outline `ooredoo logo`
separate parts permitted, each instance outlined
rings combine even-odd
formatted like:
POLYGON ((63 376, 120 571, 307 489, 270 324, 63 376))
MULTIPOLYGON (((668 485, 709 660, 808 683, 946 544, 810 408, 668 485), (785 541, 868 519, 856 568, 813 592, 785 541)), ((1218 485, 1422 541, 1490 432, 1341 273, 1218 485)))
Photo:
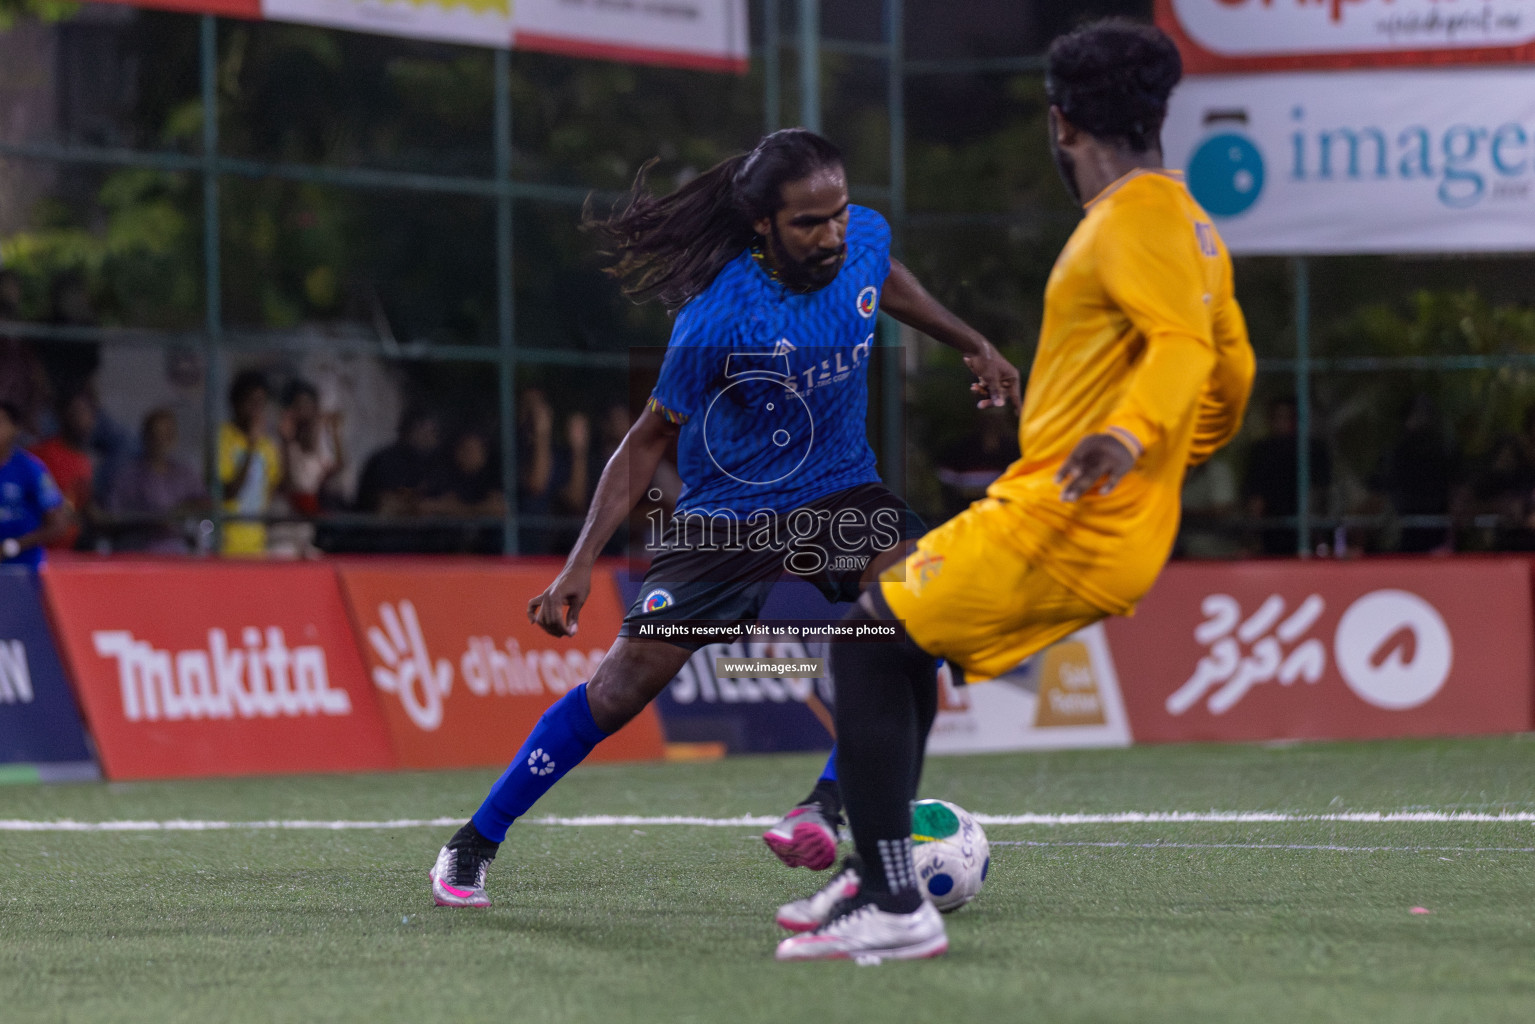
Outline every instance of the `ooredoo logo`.
MULTIPOLYGON (((1233 709, 1256 686, 1273 682, 1288 687, 1298 682, 1316 684, 1325 673, 1327 652, 1322 640, 1309 634, 1326 609, 1324 598, 1313 592, 1292 609, 1282 595, 1272 594, 1247 616, 1236 599, 1226 594, 1208 595, 1200 607, 1206 618, 1194 631, 1195 640, 1209 649, 1185 683, 1169 696, 1164 704, 1169 715, 1182 716, 1203 700, 1209 713, 1220 716, 1233 709)), ((1339 673, 1351 691, 1369 705, 1397 712, 1420 706, 1436 695, 1447 681, 1453 660, 1452 636, 1442 616, 1427 600, 1407 591, 1383 588, 1360 597, 1345 610, 1335 631, 1332 649, 1339 673)))
POLYGON ((1365 702, 1389 710, 1404 710, 1424 704, 1439 692, 1448 678, 1453 662, 1453 646, 1450 631, 1437 609, 1417 595, 1403 590, 1378 590, 1359 599, 1342 615, 1335 638, 1334 652, 1338 670, 1351 690, 1365 702))

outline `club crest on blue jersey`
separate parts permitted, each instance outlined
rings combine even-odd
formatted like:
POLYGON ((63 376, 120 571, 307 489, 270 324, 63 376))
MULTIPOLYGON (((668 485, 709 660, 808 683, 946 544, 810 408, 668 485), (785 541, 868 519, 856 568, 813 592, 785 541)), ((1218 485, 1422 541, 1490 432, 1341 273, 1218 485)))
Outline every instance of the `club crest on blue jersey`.
POLYGON ((869 318, 873 316, 877 307, 877 289, 873 286, 866 286, 859 294, 857 298, 857 309, 862 317, 869 318))
POLYGON ((651 613, 663 610, 674 603, 674 599, 670 592, 664 589, 657 589, 650 592, 644 599, 642 609, 644 613, 651 613))

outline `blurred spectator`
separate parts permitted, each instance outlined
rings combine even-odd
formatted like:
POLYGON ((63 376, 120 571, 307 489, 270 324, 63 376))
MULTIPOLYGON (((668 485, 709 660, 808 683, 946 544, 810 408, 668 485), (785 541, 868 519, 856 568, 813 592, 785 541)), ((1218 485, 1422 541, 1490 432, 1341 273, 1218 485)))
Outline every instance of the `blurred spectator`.
POLYGON ((440 444, 439 422, 436 416, 423 408, 414 407, 406 410, 401 419, 396 441, 372 454, 364 465, 359 482, 355 505, 358 511, 391 515, 413 514, 420 498, 422 484, 433 467, 440 444))
MULTIPOLYGON (((18 412, 24 433, 37 430, 37 415, 47 405, 50 389, 45 368, 33 349, 25 340, 0 334, 0 400, 9 401, 18 412)), ((21 320, 21 280, 12 269, 0 270, 0 320, 21 320)))
POLYGON ((1485 536, 1484 543, 1498 550, 1520 550, 1529 546, 1531 535, 1525 524, 1531 510, 1531 492, 1535 485, 1535 466, 1526 459, 1525 446, 1519 437, 1508 435, 1499 439, 1473 475, 1466 490, 1469 498, 1465 511, 1473 515, 1497 516, 1498 524, 1485 536))
POLYGON ((44 562, 43 548, 69 529, 69 512, 64 498, 41 461, 19 447, 22 413, 14 403, 0 398, 0 564, 24 565, 35 569, 44 562))
POLYGON ((58 433, 35 445, 32 451, 45 466, 78 517, 64 532, 51 541, 49 546, 63 549, 74 548, 82 536, 82 524, 91 525, 97 520, 93 491, 94 464, 89 449, 89 440, 96 424, 96 404, 89 393, 81 388, 67 395, 57 409, 58 433))
POLYGON ((142 423, 140 456, 126 465, 118 476, 106 503, 107 511, 114 516, 139 518, 158 517, 163 521, 156 523, 132 522, 117 533, 114 543, 116 550, 186 555, 191 550, 185 531, 171 518, 197 513, 206 506, 207 500, 201 474, 172 454, 177 444, 177 423, 173 411, 160 407, 147 414, 142 423))
POLYGON ((592 450, 590 421, 584 413, 578 411, 567 417, 564 435, 564 471, 561 475, 556 467, 556 476, 563 476, 554 495, 554 509, 557 514, 574 516, 585 515, 596 479, 592 472, 591 457, 592 450))
MULTIPOLYGON (((507 511, 500 464, 495 460, 487 437, 480 431, 469 429, 460 434, 453 444, 450 460, 429 474, 423 485, 424 496, 420 504, 420 512, 429 515, 472 517, 502 517, 507 511)), ((465 524, 460 528, 447 531, 440 546, 455 551, 481 553, 500 552, 502 545, 502 527, 465 524)))
POLYGON ((1229 461, 1218 454, 1207 461, 1189 470, 1186 476, 1182 496, 1183 519, 1176 550, 1177 556, 1200 559, 1234 558, 1244 553, 1234 517, 1238 506, 1238 483, 1237 476, 1229 461))
POLYGON ((601 415, 598 432, 597 444, 593 450, 594 460, 592 464, 594 471, 591 476, 594 488, 602 470, 622 443, 633 423, 628 410, 624 404, 615 402, 607 406, 601 415))
MULTIPOLYGON (((1450 509, 1451 493, 1455 485, 1456 466, 1449 442, 1430 395, 1418 393, 1406 408, 1404 432, 1384 460, 1379 473, 1379 485, 1398 516, 1448 516, 1450 509)), ((1448 525, 1439 527, 1409 526, 1402 529, 1397 550, 1408 553, 1447 551, 1453 547, 1451 530, 1448 525)))
MULTIPOLYGON (((517 505, 519 516, 539 519, 546 518, 555 512, 556 476, 568 477, 568 465, 557 468, 554 435, 554 410, 541 390, 529 388, 523 391, 518 402, 517 463, 518 474, 517 505)), ((548 554, 557 551, 561 532, 544 523, 535 522, 519 529, 519 550, 525 554, 548 554)))
POLYGON ((548 515, 554 475, 554 412, 544 393, 537 389, 526 389, 519 400, 518 447, 518 506, 523 515, 548 515))
POLYGON ((88 446, 94 463, 93 490, 97 496, 106 496, 112 492, 117 476, 135 455, 138 439, 130 429, 110 414, 101 401, 99 386, 99 371, 93 370, 85 382, 85 389, 96 410, 95 422, 88 440, 88 446))
POLYGON ((321 413, 317 388, 307 382, 296 379, 288 385, 283 395, 283 414, 279 429, 282 438, 285 471, 284 492, 294 512, 307 517, 315 517, 325 507, 337 505, 337 488, 345 463, 340 431, 341 419, 339 412, 321 413))
POLYGON ((248 556, 265 554, 268 530, 260 518, 268 513, 271 498, 281 478, 282 470, 278 449, 265 432, 270 392, 265 376, 255 369, 238 374, 230 386, 231 421, 222 425, 219 435, 217 464, 225 499, 225 512, 245 518, 224 522, 222 552, 227 555, 248 556))
MULTIPOLYGON (((1248 515, 1256 518, 1296 516, 1298 512, 1297 407, 1294 398, 1284 397, 1273 400, 1269 407, 1267 436, 1254 443, 1250 450, 1242 491, 1248 515)), ((1311 493, 1314 501, 1319 501, 1331 483, 1331 460, 1325 444, 1313 437, 1309 443, 1311 493)), ((1270 526, 1260 530, 1260 545, 1263 555, 1293 555, 1297 553, 1298 531, 1294 526, 1270 526)))
POLYGON ((985 496, 986 488, 1002 474, 1019 456, 1016 422, 1010 417, 1000 412, 981 415, 970 435, 945 451, 939 460, 936 475, 942 485, 945 516, 952 517, 962 511, 972 502, 985 496))
POLYGON ((505 510, 505 498, 501 480, 500 466, 492 459, 489 442, 482 432, 471 429, 460 434, 452 446, 451 458, 443 465, 429 473, 423 484, 424 497, 420 504, 420 511, 430 515, 501 516, 505 510))

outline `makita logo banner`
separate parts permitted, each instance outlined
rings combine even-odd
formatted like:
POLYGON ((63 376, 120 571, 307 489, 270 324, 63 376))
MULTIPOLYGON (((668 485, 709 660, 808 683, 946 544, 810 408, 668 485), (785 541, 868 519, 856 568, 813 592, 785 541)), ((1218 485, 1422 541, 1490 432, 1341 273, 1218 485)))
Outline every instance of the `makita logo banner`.
POLYGON ((45 573, 45 588, 86 716, 99 747, 104 770, 111 779, 381 769, 396 765, 376 698, 361 663, 334 571, 314 565, 171 564, 59 563, 45 573))
POLYGON ((349 715, 353 708, 347 691, 330 688, 324 649, 314 645, 290 649, 280 628, 243 629, 243 647, 232 646, 224 629, 209 629, 206 649, 175 651, 161 650, 123 630, 96 631, 92 637, 97 654, 117 661, 124 719, 134 721, 293 717, 304 715, 349 715))
POLYGON ((1135 741, 1237 740, 1451 735, 1523 731, 1532 722, 1532 631, 1529 563, 1521 560, 1491 559, 1452 562, 1388 560, 1354 563, 1261 563, 1169 566, 1133 618, 1110 620, 1107 627, 1118 669, 1128 682, 1124 694, 1135 741))
POLYGON ((43 612, 36 580, 25 568, 0 567, 0 764, 36 763, 40 770, 67 766, 90 770, 70 777, 87 777, 94 772, 78 713, 43 612))
MULTIPOLYGON (((520 565, 497 562, 444 564, 412 560, 384 566, 376 562, 342 568, 339 574, 370 676, 396 751, 406 767, 503 765, 546 708, 569 690, 590 679, 615 638, 622 613, 607 569, 594 572, 592 593, 581 614, 578 637, 554 639, 526 621, 527 601, 546 587, 558 568, 545 564, 520 565)), ((664 749, 654 712, 648 710, 595 750, 594 760, 635 760, 661 757, 664 749)))

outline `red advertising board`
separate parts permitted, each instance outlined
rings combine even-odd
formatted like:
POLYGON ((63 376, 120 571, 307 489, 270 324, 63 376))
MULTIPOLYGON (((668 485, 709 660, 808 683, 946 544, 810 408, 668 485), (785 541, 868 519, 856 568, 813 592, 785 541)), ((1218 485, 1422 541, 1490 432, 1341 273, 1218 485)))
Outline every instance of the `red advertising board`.
POLYGON ((387 769, 396 764, 374 694, 362 667, 333 570, 315 565, 116 563, 63 563, 44 570, 43 581, 58 638, 107 778, 121 779, 387 769))
POLYGON ((1338 563, 1267 562, 1170 565, 1132 618, 1111 620, 1107 628, 1135 742, 1354 738, 1501 733, 1531 729, 1535 690, 1530 565, 1515 559, 1444 561, 1427 559, 1338 563))
MULTIPOLYGON (((558 570, 555 564, 484 562, 434 566, 426 561, 344 566, 339 572, 369 672, 379 694, 390 735, 402 766, 420 768, 504 765, 549 705, 591 675, 616 636, 623 612, 610 571, 597 570, 576 638, 555 639, 527 622, 526 602, 545 588, 558 570)), ((592 760, 642 760, 662 758, 665 746, 654 710, 650 708, 594 750, 592 760)))
POLYGON ((1155 0, 1156 23, 1174 39, 1182 54, 1186 71, 1191 74, 1383 67, 1526 63, 1535 60, 1535 15, 1526 0, 1218 0, 1155 0))

